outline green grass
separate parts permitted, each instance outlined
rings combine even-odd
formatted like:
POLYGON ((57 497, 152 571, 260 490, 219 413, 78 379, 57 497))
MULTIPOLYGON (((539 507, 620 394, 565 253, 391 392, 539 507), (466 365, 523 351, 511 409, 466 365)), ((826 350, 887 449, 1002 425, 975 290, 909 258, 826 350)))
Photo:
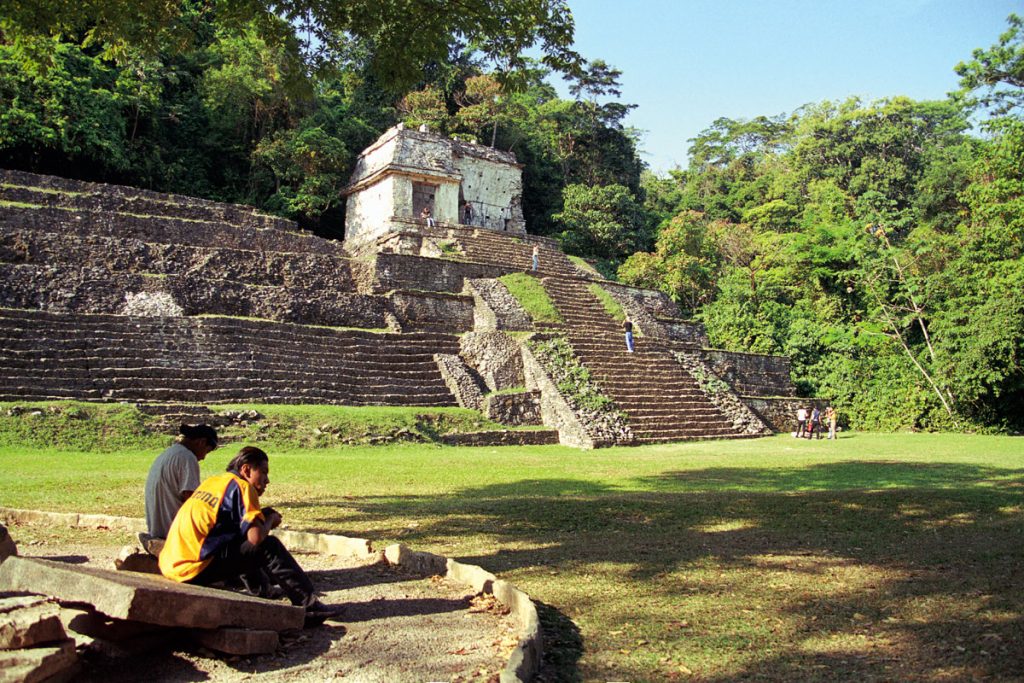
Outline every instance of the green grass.
POLYGON ((40 208, 44 208, 43 205, 23 202, 10 201, 6 200, 0 200, 0 207, 13 208, 30 208, 35 209, 40 208))
MULTIPOLYGON (((307 406, 255 404, 251 405, 220 405, 211 407, 214 413, 248 411, 255 410, 261 417, 255 422, 217 427, 222 442, 247 441, 262 443, 270 442, 279 447, 315 449, 343 445, 391 442, 435 442, 447 434, 510 429, 485 417, 480 412, 461 408, 421 407, 399 407, 307 406)), ((155 418, 143 414, 131 405, 72 402, 43 402, 39 403, 0 403, 0 446, 14 446, 47 449, 58 443, 63 450, 115 452, 125 448, 140 447, 154 448, 166 442, 168 437, 151 430, 155 418)))
POLYGON ((581 257, 572 255, 567 255, 568 259, 585 272, 594 277, 604 278, 604 276, 599 272, 589 263, 581 257))
MULTIPOLYGON (((1024 441, 1013 437, 924 434, 849 434, 838 441, 796 441, 787 435, 767 439, 580 451, 559 447, 450 448, 425 445, 307 449, 269 447, 272 482, 264 500, 282 511, 290 527, 368 537, 378 546, 396 541, 484 566, 523 588, 538 602, 545 634, 546 680, 628 681, 705 680, 1021 680, 1024 674, 1024 593, 1020 589, 1024 564, 1024 441)), ((0 446, 0 505, 141 516, 140 488, 156 448, 127 448, 115 454, 0 446)), ((222 469, 234 449, 214 452, 201 466, 205 476, 222 469)))
POLYGON ((617 321, 621 322, 625 320, 626 316, 621 304, 617 301, 602 287, 595 283, 591 283, 588 287, 589 291, 600 301, 605 311, 617 321))
POLYGON ((564 322, 547 293, 538 279, 525 273, 512 273, 500 277, 499 279, 529 315, 534 322, 555 323, 564 322))

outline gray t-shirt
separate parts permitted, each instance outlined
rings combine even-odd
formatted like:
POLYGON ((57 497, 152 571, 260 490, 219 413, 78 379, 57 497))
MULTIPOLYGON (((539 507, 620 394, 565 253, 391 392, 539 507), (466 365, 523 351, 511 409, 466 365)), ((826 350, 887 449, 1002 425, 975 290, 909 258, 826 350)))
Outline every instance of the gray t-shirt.
POLYGON ((198 460, 193 452, 179 443, 175 443, 159 455, 153 463, 148 474, 144 491, 146 520, 149 534, 157 538, 166 538, 168 531, 175 516, 182 504, 181 493, 185 491, 193 491, 200 485, 200 472, 198 460))

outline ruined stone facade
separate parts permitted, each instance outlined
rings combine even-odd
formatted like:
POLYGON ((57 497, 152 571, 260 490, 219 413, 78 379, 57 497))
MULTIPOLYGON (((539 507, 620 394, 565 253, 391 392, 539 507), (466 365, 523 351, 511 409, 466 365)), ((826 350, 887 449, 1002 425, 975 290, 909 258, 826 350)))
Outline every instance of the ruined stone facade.
POLYGON ((521 208, 522 190, 521 169, 513 154, 474 144, 450 139, 424 130, 412 131, 400 124, 386 132, 360 155, 348 187, 343 191, 347 198, 345 240, 350 245, 364 245, 390 232, 403 230, 426 224, 424 209, 428 211, 433 222, 439 225, 467 225, 521 236, 526 232, 521 208))

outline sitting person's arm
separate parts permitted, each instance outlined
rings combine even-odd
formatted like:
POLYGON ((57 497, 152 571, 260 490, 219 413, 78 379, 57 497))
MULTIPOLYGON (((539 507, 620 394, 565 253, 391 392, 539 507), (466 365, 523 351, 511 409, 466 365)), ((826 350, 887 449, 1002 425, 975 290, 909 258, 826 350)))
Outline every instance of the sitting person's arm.
POLYGON ((282 520, 281 514, 272 508, 268 507, 262 510, 263 515, 263 519, 254 521, 249 527, 246 533, 246 539, 252 546, 258 546, 269 534, 271 530, 278 527, 282 520))

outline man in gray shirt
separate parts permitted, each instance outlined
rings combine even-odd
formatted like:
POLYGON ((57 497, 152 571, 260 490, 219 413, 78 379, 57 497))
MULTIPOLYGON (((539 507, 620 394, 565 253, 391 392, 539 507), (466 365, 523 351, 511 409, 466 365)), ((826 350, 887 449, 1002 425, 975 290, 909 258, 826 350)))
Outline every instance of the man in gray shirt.
POLYGON ((149 536, 156 539, 164 539, 176 514, 183 503, 200 484, 200 471, 199 464, 217 445, 217 432, 207 424, 193 426, 181 425, 179 439, 156 458, 149 471, 144 490, 146 519, 149 536))

